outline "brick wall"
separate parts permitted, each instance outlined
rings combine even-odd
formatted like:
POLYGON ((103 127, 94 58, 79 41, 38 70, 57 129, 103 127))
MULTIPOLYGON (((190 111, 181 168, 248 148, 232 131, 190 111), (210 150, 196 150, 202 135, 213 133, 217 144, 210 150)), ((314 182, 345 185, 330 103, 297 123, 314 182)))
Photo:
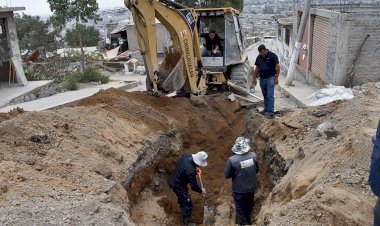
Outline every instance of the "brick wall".
POLYGON ((361 15, 355 14, 350 14, 347 18, 347 24, 349 27, 347 37, 347 60, 345 65, 347 74, 355 58, 358 55, 360 46, 365 38, 366 34, 369 34, 370 36, 363 47, 362 52, 361 52, 355 68, 356 75, 354 81, 354 85, 359 85, 368 82, 376 82, 380 81, 380 14, 361 15))

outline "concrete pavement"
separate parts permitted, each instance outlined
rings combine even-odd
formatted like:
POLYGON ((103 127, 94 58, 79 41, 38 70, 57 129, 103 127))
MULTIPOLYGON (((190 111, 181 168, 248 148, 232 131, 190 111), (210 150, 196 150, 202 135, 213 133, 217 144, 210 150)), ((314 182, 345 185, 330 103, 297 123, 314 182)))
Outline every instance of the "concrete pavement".
POLYGON ((9 103, 12 99, 30 92, 37 88, 39 88, 47 85, 53 82, 53 80, 45 80, 43 81, 28 81, 28 85, 24 86, 21 84, 12 84, 10 87, 7 82, 5 83, 1 83, 0 86, 0 106, 3 106, 9 103))
POLYGON ((0 112, 4 113, 18 107, 23 109, 26 111, 39 111, 57 107, 60 106, 69 104, 92 95, 98 92, 103 89, 114 88, 124 89, 125 90, 136 89, 145 89, 145 85, 142 87, 143 83, 145 84, 145 76, 138 75, 131 73, 118 72, 110 76, 111 82, 104 84, 78 90, 74 91, 70 91, 43 98, 38 99, 31 101, 0 108, 0 112))
MULTIPOLYGON (((286 78, 284 75, 280 75, 279 84, 276 88, 275 95, 276 100, 275 103, 275 109, 282 108, 288 108, 288 107, 292 108, 294 104, 298 107, 307 107, 309 102, 309 98, 314 92, 318 90, 318 89, 312 86, 302 83, 298 81, 293 81, 293 86, 286 86, 285 83, 286 78), (292 102, 295 104, 290 103, 292 102)), ((260 42, 253 45, 246 49, 246 52, 251 66, 254 66, 255 61, 258 55, 257 47, 261 44, 265 44, 268 49, 271 50, 273 45, 269 42, 260 42)), ((259 84, 256 88, 255 96, 256 94, 257 96, 259 92, 262 93, 259 84)), ((282 73, 285 74, 287 73, 282 73)))

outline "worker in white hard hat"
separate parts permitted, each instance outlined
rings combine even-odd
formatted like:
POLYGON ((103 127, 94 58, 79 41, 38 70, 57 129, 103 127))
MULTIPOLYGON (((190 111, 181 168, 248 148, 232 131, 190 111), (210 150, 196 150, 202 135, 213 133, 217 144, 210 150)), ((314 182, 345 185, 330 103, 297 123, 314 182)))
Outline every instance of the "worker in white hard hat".
POLYGON ((250 151, 249 139, 242 137, 238 137, 235 142, 232 148, 234 155, 229 158, 225 167, 224 174, 226 178, 232 178, 232 184, 233 196, 235 203, 236 210, 239 221, 239 225, 251 225, 251 214, 253 206, 254 200, 254 194, 258 187, 258 184, 256 175, 259 171, 259 166, 256 158, 256 154, 250 151))
POLYGON ((169 177, 168 182, 169 187, 175 192, 178 198, 178 202, 182 211, 183 224, 188 226, 192 211, 192 202, 189 195, 188 190, 188 184, 190 184, 192 190, 199 193, 206 194, 205 188, 202 189, 198 184, 196 178, 197 171, 195 166, 206 167, 207 165, 207 160, 208 156, 206 152, 200 150, 197 154, 184 153, 177 163, 176 167, 171 176, 169 177))

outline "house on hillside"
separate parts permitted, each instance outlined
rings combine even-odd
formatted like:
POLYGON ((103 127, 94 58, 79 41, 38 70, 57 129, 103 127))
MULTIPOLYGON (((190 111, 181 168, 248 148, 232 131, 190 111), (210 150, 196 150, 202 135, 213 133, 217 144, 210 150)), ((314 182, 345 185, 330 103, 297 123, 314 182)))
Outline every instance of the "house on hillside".
MULTIPOLYGON (((136 28, 132 20, 124 20, 120 21, 116 24, 111 25, 107 25, 108 31, 107 37, 110 39, 111 44, 113 48, 120 45, 124 46, 125 50, 135 51, 139 50, 139 46, 137 38, 136 28)), ((164 53, 165 47, 169 47, 171 44, 171 40, 170 35, 164 26, 158 21, 156 21, 157 46, 157 53, 164 53)))
MULTIPOLYGON (((345 85, 350 84, 350 79, 352 85, 359 85, 368 82, 376 82, 380 80, 380 5, 370 4, 332 4, 328 5, 313 5, 310 11, 306 27, 303 35, 299 57, 296 69, 296 79, 307 83, 316 86, 327 84, 340 85, 345 85)), ((302 14, 302 7, 296 7, 293 18, 293 37, 296 37, 302 14)))
POLYGON ((22 63, 16 29, 16 26, 14 16, 14 11, 21 11, 26 9, 23 7, 0 7, 0 82, 11 82, 14 80, 18 83, 25 85, 27 84, 27 80, 24 73, 22 63))

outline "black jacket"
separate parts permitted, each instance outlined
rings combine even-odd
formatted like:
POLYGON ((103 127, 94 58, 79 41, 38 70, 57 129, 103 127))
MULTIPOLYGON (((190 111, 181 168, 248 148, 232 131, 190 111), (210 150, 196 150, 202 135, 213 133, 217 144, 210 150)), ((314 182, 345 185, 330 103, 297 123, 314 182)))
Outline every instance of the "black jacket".
POLYGON ((192 155, 189 153, 184 153, 178 162, 175 169, 172 174, 167 181, 169 186, 173 189, 183 189, 187 190, 187 186, 190 182, 191 189, 192 188, 195 192, 202 193, 202 189, 198 186, 196 178, 196 169, 194 161, 193 163, 192 155))
POLYGON ((232 178, 232 188, 233 192, 241 193, 245 193, 254 192, 258 188, 258 184, 256 175, 259 171, 259 166, 256 159, 256 154, 250 152, 240 155, 236 154, 229 158, 225 167, 224 174, 226 178, 232 178))

